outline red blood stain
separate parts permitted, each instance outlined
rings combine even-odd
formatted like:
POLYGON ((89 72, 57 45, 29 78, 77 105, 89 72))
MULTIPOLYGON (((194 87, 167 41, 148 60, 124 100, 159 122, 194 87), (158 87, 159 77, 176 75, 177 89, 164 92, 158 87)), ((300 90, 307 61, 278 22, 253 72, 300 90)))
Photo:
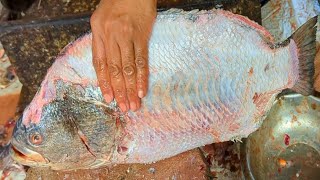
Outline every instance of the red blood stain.
POLYGON ((209 154, 206 159, 206 161, 211 167, 213 160, 213 155, 211 154, 209 154))
POLYGON ((116 126, 117 128, 121 128, 122 126, 120 118, 116 118, 116 126))
POLYGON ((201 171, 205 169, 205 166, 204 165, 200 165, 199 168, 200 172, 201 171))
POLYGON ((285 133, 284 140, 285 145, 287 145, 287 147, 290 143, 290 137, 287 133, 286 135, 285 133))
POLYGON ((253 67, 251 67, 249 73, 250 76, 253 75, 254 70, 253 67))
POLYGON ((117 151, 119 154, 125 153, 128 149, 127 147, 123 146, 118 146, 117 151))
POLYGON ((253 102, 256 103, 258 98, 259 98, 258 92, 257 94, 255 91, 255 93, 252 99, 253 99, 253 102))
POLYGON ((4 126, 5 128, 9 128, 14 126, 15 124, 15 120, 11 119, 9 119, 4 126))

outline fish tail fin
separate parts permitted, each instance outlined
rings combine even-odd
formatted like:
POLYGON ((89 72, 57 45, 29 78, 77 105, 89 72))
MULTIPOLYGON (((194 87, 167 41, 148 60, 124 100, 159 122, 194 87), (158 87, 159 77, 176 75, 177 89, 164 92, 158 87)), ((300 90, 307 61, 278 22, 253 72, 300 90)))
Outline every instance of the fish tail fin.
POLYGON ((316 31, 317 15, 309 20, 303 25, 294 32, 288 39, 293 39, 296 45, 298 52, 298 68, 297 70, 299 75, 298 79, 294 85, 291 89, 292 90, 298 93, 306 96, 314 93, 314 75, 315 69, 314 64, 316 52, 316 31))

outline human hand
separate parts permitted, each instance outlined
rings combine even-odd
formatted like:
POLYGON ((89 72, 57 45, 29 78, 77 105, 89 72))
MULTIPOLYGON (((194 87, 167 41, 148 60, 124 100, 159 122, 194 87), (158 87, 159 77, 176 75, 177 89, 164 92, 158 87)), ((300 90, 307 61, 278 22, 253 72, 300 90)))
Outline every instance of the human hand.
POLYGON ((102 0, 91 18, 91 24, 93 40, 92 44, 93 58, 93 62, 97 76, 99 85, 106 102, 110 103, 115 98, 121 110, 124 112, 130 110, 134 111, 141 107, 141 99, 146 95, 148 86, 148 77, 149 73, 148 66, 148 44, 154 22, 157 14, 156 8, 157 0, 102 0))

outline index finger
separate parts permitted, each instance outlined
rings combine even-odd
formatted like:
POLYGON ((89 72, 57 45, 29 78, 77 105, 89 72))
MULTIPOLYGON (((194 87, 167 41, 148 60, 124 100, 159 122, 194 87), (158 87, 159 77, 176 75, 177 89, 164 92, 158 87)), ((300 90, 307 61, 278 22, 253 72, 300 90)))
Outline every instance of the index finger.
POLYGON ((112 89, 110 85, 110 79, 107 66, 107 62, 106 57, 104 45, 102 40, 99 35, 93 34, 92 47, 92 53, 93 63, 96 73, 98 81, 99 86, 103 96, 106 102, 109 103, 113 100, 113 93, 112 89))

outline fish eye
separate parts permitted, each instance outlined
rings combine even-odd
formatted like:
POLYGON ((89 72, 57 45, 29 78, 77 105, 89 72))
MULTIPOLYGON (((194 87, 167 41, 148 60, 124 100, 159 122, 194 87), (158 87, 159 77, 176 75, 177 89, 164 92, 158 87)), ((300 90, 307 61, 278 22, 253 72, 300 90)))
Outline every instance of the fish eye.
POLYGON ((29 137, 29 140, 31 144, 36 145, 40 145, 42 143, 43 139, 41 134, 37 132, 33 132, 29 137))

